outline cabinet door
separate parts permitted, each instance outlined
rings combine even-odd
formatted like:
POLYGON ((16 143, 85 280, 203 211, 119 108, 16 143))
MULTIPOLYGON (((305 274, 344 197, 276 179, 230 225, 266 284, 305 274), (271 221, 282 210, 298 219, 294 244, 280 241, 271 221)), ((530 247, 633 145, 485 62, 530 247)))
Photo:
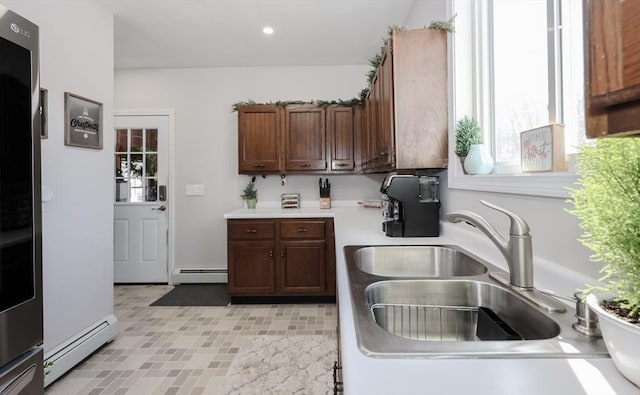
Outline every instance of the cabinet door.
POLYGON ((275 286, 274 255, 275 243, 272 241, 245 241, 241 242, 230 242, 228 245, 228 288, 230 296, 245 295, 266 295, 275 293, 275 286))
POLYGON ((389 167, 394 165, 395 160, 394 137, 394 104, 393 81, 393 75, 391 55, 391 48, 392 42, 390 39, 387 46, 389 46, 382 59, 379 68, 379 72, 381 77, 380 86, 380 121, 379 134, 380 142, 379 147, 380 165, 383 167, 389 167))
POLYGON ((586 0, 584 11, 586 47, 586 83, 585 102, 587 111, 586 126, 588 137, 596 137, 604 135, 620 133, 640 133, 640 26, 637 22, 640 18, 640 2, 619 0, 586 0))
POLYGON ((368 143, 369 161, 369 170, 376 170, 379 165, 380 155, 379 157, 380 147, 381 125, 380 100, 381 82, 379 70, 378 72, 372 81, 370 91, 370 106, 369 123, 368 125, 369 129, 368 133, 369 139, 368 143))
POLYGON ((327 133, 329 137, 330 157, 332 171, 353 171, 355 166, 354 159, 354 115, 353 108, 346 107, 333 106, 328 109, 327 118, 327 133))
POLYGON ((365 100, 364 113, 365 120, 364 121, 364 129, 361 151, 362 149, 362 168, 364 172, 370 172, 373 165, 372 145, 375 140, 375 122, 374 109, 375 105, 373 92, 371 90, 365 100))
POLYGON ((238 143, 239 173, 244 174, 261 173, 259 174, 279 172, 281 159, 281 113, 278 107, 273 105, 255 105, 253 106, 240 106, 238 110, 238 143))
POLYGON ((323 171, 327 169, 326 150, 325 109, 314 106, 288 106, 285 111, 286 171, 311 171, 318 170, 323 171))
POLYGON ((323 293, 326 289, 325 241, 282 241, 280 245, 280 278, 279 289, 282 294, 323 293))
POLYGON ((354 159, 355 165, 354 172, 359 173, 363 172, 364 168, 364 162, 366 155, 365 151, 366 143, 366 111, 363 105, 358 105, 354 107, 354 159))

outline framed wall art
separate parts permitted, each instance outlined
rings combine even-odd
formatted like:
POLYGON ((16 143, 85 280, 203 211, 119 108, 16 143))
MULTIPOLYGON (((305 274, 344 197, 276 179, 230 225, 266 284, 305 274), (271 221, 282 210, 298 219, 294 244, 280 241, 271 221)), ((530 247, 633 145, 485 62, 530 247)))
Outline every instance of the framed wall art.
POLYGON ((521 170, 525 172, 567 171, 564 147, 564 125, 560 124, 552 124, 546 126, 522 132, 521 135, 521 170))
POLYGON ((65 91, 65 145, 97 149, 103 149, 103 107, 102 103, 70 93, 65 91))

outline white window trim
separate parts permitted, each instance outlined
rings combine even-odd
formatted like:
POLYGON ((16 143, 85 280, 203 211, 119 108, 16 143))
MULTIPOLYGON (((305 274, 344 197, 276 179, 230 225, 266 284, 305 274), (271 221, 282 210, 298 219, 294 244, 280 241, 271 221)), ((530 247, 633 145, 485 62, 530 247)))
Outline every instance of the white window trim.
POLYGON ((530 173, 510 174, 464 175, 460 162, 454 152, 455 144, 455 132, 457 120, 466 115, 470 115, 483 110, 480 106, 482 102, 473 98, 479 98, 477 86, 477 81, 474 75, 473 58, 479 56, 474 51, 472 44, 474 36, 473 31, 479 21, 473 20, 474 8, 477 0, 447 0, 447 19, 455 15, 456 34, 449 35, 448 45, 449 83, 449 106, 450 110, 449 131, 449 160, 448 176, 448 188, 456 189, 565 199, 569 197, 568 188, 574 187, 578 177, 572 169, 572 158, 569 158, 569 172, 557 173, 530 173), (455 54, 455 48, 461 48, 457 60, 455 54))

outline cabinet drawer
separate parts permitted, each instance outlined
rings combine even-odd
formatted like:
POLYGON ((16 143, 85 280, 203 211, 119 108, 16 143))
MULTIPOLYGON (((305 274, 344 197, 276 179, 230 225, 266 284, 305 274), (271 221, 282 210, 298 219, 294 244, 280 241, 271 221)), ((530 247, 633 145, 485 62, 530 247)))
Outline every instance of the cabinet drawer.
POLYGON ((230 240, 256 240, 273 239, 275 235, 275 225, 273 221, 236 221, 228 223, 228 236, 230 240))
POLYGON ((316 220, 312 221, 308 220, 302 221, 284 221, 280 223, 280 236, 284 239, 325 239, 325 222, 322 220, 316 220))

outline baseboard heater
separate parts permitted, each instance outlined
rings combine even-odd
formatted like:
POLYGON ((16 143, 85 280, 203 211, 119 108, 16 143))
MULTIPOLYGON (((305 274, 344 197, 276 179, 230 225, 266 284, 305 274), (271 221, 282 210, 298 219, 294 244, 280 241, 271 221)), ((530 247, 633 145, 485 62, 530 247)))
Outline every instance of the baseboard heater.
POLYGON ((118 322, 116 317, 111 314, 96 322, 46 354, 44 359, 45 363, 45 387, 48 386, 102 346, 112 341, 118 333, 118 322))
POLYGON ((178 268, 173 271, 172 282, 174 284, 189 283, 226 283, 228 278, 228 273, 227 269, 209 268, 178 268))

